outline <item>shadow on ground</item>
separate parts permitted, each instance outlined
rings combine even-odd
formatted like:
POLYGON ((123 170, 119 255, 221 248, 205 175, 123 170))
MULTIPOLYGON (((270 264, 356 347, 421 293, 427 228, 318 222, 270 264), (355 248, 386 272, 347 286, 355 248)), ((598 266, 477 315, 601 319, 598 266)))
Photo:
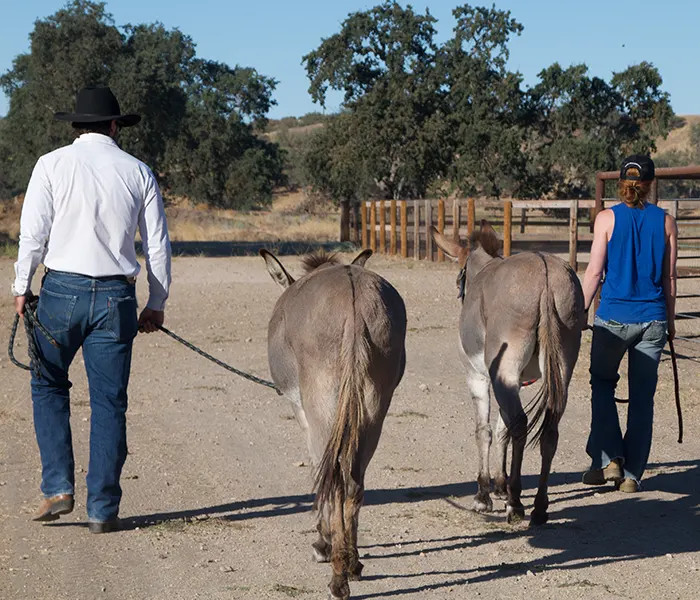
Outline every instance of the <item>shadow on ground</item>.
POLYGON ((651 469, 661 469, 644 481, 644 491, 656 491, 678 495, 674 500, 651 499, 645 493, 629 495, 611 491, 605 494, 605 502, 591 506, 570 506, 557 510, 555 503, 552 518, 565 521, 537 528, 491 531, 475 535, 401 543, 401 552, 395 552, 396 546, 389 544, 390 553, 377 552, 372 558, 381 559, 477 547, 517 536, 525 537, 532 547, 555 551, 545 557, 522 562, 500 562, 491 565, 455 570, 369 575, 363 580, 395 579, 400 582, 420 577, 436 577, 435 583, 413 586, 400 585, 394 590, 353 596, 356 600, 400 596, 472 583, 483 582, 525 575, 529 571, 536 573, 552 569, 571 571, 614 563, 666 556, 671 560, 679 554, 698 552, 700 548, 700 523, 697 492, 700 487, 700 460, 650 465, 651 469))
MULTIPOLYGON (((380 574, 363 576, 363 581, 396 580, 399 586, 392 590, 353 596, 357 599, 385 598, 462 585, 524 575, 529 571, 539 573, 549 569, 574 570, 633 560, 700 551, 698 492, 700 488, 700 459, 649 465, 650 475, 643 481, 643 493, 628 495, 605 488, 578 487, 556 488, 579 481, 580 473, 554 473, 551 478, 550 514, 555 523, 533 528, 508 527, 502 515, 483 517, 484 523, 499 524, 498 528, 472 535, 402 541, 400 547, 392 542, 365 546, 363 557, 375 561, 373 571, 380 574), (381 560, 473 548, 522 536, 533 547, 551 551, 547 557, 520 562, 498 562, 490 565, 454 570, 382 573, 381 560), (605 501, 597 505, 570 506, 569 501, 601 493, 605 501), (417 586, 406 586, 401 582, 432 576, 436 582, 417 586), (673 499, 650 498, 647 491, 676 495, 673 499)), ((124 521, 125 529, 146 528, 166 521, 195 519, 206 515, 232 521, 276 517, 310 511, 312 500, 311 493, 254 499, 187 510, 137 516, 124 521)), ((443 485, 393 489, 367 490, 364 503, 369 506, 410 503, 441 499, 454 508, 465 510, 477 486, 472 483, 452 483, 443 485)), ((537 475, 523 477, 524 489, 531 494, 537 484, 537 475)), ((57 523, 49 526, 74 526, 79 524, 57 523)), ((403 564, 415 565, 415 560, 403 564)))

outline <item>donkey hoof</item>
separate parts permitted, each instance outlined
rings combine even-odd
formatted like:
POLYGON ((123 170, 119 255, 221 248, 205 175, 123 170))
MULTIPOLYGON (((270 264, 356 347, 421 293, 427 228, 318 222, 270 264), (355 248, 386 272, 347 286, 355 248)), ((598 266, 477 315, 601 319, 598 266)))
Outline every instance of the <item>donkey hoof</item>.
POLYGON ((532 526, 536 526, 543 525, 547 523, 549 517, 547 512, 541 512, 533 511, 531 515, 530 524, 532 526))
POLYGON ((525 511, 523 506, 515 507, 508 505, 506 508, 506 512, 507 522, 510 524, 515 524, 521 522, 525 516, 525 511))
POLYGON ((493 509, 493 503, 491 499, 488 495, 484 496, 477 495, 474 499, 473 504, 473 510, 478 513, 487 512, 491 512, 493 509))
POLYGON ((312 544, 312 548, 313 558, 315 562, 320 563, 325 563, 330 562, 330 546, 325 543, 316 541, 312 544))
POLYGON ((348 575, 348 579, 354 581, 360 581, 364 565, 358 561, 355 566, 351 568, 348 575))
POLYGON ((329 585, 329 600, 348 600, 350 596, 349 586, 346 580, 339 582, 335 582, 335 575, 334 577, 329 585))

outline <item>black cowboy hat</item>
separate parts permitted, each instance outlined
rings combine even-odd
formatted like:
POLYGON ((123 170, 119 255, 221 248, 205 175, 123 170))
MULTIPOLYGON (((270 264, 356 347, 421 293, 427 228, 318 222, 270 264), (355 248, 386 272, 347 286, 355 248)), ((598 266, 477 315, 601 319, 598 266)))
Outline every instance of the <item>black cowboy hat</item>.
POLYGON ((125 127, 136 125, 141 120, 141 116, 137 114, 130 114, 122 115, 120 110, 119 103, 109 87, 98 87, 90 86, 78 91, 76 98, 76 107, 74 113, 58 112, 54 115, 57 120, 70 121, 76 123, 89 123, 116 120, 118 125, 125 127))

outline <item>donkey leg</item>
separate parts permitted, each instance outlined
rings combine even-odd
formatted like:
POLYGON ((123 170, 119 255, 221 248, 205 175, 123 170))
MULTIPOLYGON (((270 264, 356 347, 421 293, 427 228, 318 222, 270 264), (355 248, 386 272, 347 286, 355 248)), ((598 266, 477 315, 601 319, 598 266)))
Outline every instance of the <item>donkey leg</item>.
MULTIPOLYGON (((549 504, 547 491, 552 462, 557 449, 559 436, 558 428, 560 418, 546 413, 548 420, 540 438, 541 468, 538 489, 534 503, 534 509, 531 516, 531 525, 538 525, 546 523, 548 519, 547 509, 549 504)), ((561 365, 563 372, 563 404, 565 407, 568 399, 568 389, 576 362, 580 346, 580 333, 565 329, 562 336, 562 348, 565 357, 561 365)))
POLYGON ((540 439, 541 467, 538 489, 534 503, 534 509, 531 515, 531 525, 541 525, 547 522, 548 518, 547 508, 549 504, 547 492, 548 488, 548 480, 550 473, 552 461, 557 449, 558 439, 559 435, 557 422, 552 422, 546 426, 540 439))
POLYGON ((331 558, 331 535, 329 511, 328 504, 319 510, 317 528, 319 536, 316 542, 312 544, 313 557, 316 562, 321 563, 329 562, 331 558))
POLYGON ((509 441, 508 431, 499 411, 495 435, 496 471, 494 478, 494 495, 501 500, 507 498, 507 474, 506 470, 507 452, 509 441))
POLYGON ((330 511, 331 543, 332 547, 331 554, 332 577, 329 586, 329 596, 331 600, 347 600, 350 596, 347 573, 347 548, 344 521, 344 506, 343 491, 339 488, 334 495, 330 511))
POLYGON ((507 497, 506 516, 509 523, 517 522, 524 518, 524 508, 520 499, 522 490, 521 477, 521 470, 527 434, 527 416, 522 407, 519 396, 519 386, 516 373, 515 381, 508 382, 496 377, 494 384, 494 392, 500 408, 500 413, 507 428, 512 445, 511 471, 507 481, 507 497))
POLYGON ((348 548, 347 571, 350 580, 359 580, 361 577, 363 566, 359 559, 359 555, 357 547, 357 539, 359 512, 363 501, 364 491, 364 487, 353 480, 346 488, 346 495, 344 513, 345 529, 348 548))
POLYGON ((490 383, 487 378, 477 374, 471 374, 468 379, 468 385, 475 405, 476 415, 476 436, 479 464, 479 469, 477 477, 478 491, 474 498, 473 509, 477 512, 485 512, 492 511, 493 505, 490 495, 490 483, 489 456, 492 437, 492 430, 489 422, 490 412, 490 404, 489 391, 490 383))

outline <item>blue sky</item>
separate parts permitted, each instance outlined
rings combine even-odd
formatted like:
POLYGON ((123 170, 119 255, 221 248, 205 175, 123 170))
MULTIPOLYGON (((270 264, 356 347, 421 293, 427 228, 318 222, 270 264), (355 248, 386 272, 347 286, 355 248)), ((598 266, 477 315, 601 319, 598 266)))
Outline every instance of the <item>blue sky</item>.
MULTIPOLYGON (((700 35, 696 32, 700 19, 700 3, 695 0, 670 0, 663 2, 618 0, 575 2, 568 0, 512 0, 495 2, 498 8, 511 10, 514 17, 524 25, 523 34, 511 42, 510 69, 521 71, 527 84, 535 84, 539 70, 557 61, 564 66, 584 62, 592 74, 608 79, 612 73, 644 60, 650 61, 659 68, 674 109, 679 114, 700 114, 700 35)), ((242 2, 234 0, 109 0, 107 6, 117 25, 159 21, 169 28, 177 28, 194 38, 199 56, 228 63, 254 67, 261 73, 279 80, 275 95, 278 105, 269 113, 272 118, 293 115, 298 116, 321 108, 313 104, 307 92, 308 83, 301 62, 301 56, 318 46, 322 38, 336 33, 347 13, 369 8, 380 2, 321 0, 263 0, 242 2)), ((29 50, 28 36, 35 20, 52 14, 66 3, 62 0, 0 0, 0 72, 6 72, 16 55, 29 50)), ((460 0, 439 0, 431 2, 412 2, 412 7, 422 12, 427 6, 437 21, 439 42, 449 37, 453 23, 451 11, 460 0)), ((337 94, 329 97, 326 111, 337 110, 341 97, 337 94)), ((7 112, 7 99, 0 94, 0 116, 7 112)), ((472 4, 491 5, 491 0, 478 2, 472 4)))

